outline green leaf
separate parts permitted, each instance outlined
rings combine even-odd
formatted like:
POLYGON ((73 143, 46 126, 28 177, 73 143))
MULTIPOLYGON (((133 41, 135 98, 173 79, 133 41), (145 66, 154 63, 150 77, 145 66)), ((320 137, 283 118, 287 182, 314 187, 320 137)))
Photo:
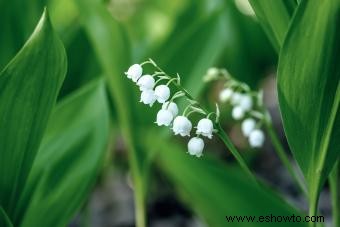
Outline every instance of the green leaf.
POLYGON ((31 33, 40 17, 47 0, 34 0, 28 1, 14 0, 9 1, 0 1, 0 12, 1 18, 0 23, 1 31, 3 35, 0 36, 0 67, 1 69, 7 64, 10 59, 14 57, 31 33))
MULTIPOLYGON (((229 168, 217 160, 206 156, 202 158, 198 158, 191 156, 178 146, 166 140, 154 140, 154 134, 150 134, 150 137, 147 143, 148 147, 158 150, 157 157, 159 162, 159 166, 171 180, 183 199, 193 208, 196 213, 206 221, 209 226, 242 226, 246 227, 251 226, 273 226, 273 223, 257 222, 249 223, 245 221, 241 222, 227 223, 226 216, 258 216, 277 215, 284 216, 299 215, 299 212, 287 204, 272 191, 264 187, 260 189, 257 185, 253 184, 241 169, 229 166, 229 168)), ((307 226, 306 223, 290 223, 289 226, 307 226)))
MULTIPOLYGON (((76 2, 81 13, 81 19, 85 29, 91 42, 97 57, 106 76, 110 94, 113 100, 117 112, 118 120, 128 151, 130 168, 132 173, 135 187, 136 215, 136 226, 145 226, 145 201, 147 174, 148 166, 146 163, 146 156, 143 150, 139 147, 137 142, 138 138, 138 129, 141 124, 139 120, 144 118, 145 115, 141 115, 137 108, 138 100, 136 96, 138 88, 135 87, 135 84, 128 80, 124 74, 130 63, 130 48, 125 31, 119 23, 113 19, 112 16, 102 3, 89 0, 77 0, 76 2)), ((145 106, 139 105, 139 108, 145 109, 145 106)))
POLYGON ((20 209, 21 214, 16 217, 15 224, 22 226, 66 226, 87 197, 94 183, 99 171, 102 166, 109 134, 109 112, 104 83, 100 80, 91 83, 68 97, 57 106, 50 119, 47 131, 29 177, 27 187, 25 187, 24 194, 20 201, 20 209))
POLYGON ((184 86, 190 91, 193 96, 197 96, 204 85, 204 83, 197 83, 197 81, 201 81, 208 68, 213 65, 220 56, 223 53, 228 34, 226 29, 227 25, 226 20, 226 4, 221 4, 212 11, 198 18, 191 18, 192 14, 198 14, 197 12, 203 3, 199 1, 197 2, 193 2, 179 19, 177 22, 177 26, 169 36, 168 40, 159 48, 157 52, 153 54, 152 58, 169 73, 174 76, 178 72, 180 75, 184 86))
POLYGON ((49 116, 64 78, 66 70, 66 56, 63 46, 61 42, 54 32, 50 21, 46 10, 40 20, 34 32, 24 46, 0 74, 0 150, 1 154, 0 165, 0 198, 1 204, 11 218, 16 201, 20 194, 32 165, 49 118, 49 116))
POLYGON ((290 23, 290 20, 296 8, 297 4, 295 0, 249 0, 250 3, 256 14, 256 15, 260 22, 263 28, 275 49, 279 51, 282 45, 290 23))
POLYGON ((5 227, 13 227, 13 225, 10 220, 6 213, 3 209, 4 208, 0 207, 0 226, 5 227))
POLYGON ((278 71, 278 89, 279 101, 285 130, 290 147, 307 180, 309 187, 311 207, 317 201, 320 189, 328 176, 340 153, 340 145, 339 141, 340 135, 340 114, 339 110, 340 94, 340 68, 338 62, 340 55, 340 32, 339 28, 340 16, 340 2, 336 0, 328 1, 302 1, 299 6, 295 15, 281 52, 278 71))

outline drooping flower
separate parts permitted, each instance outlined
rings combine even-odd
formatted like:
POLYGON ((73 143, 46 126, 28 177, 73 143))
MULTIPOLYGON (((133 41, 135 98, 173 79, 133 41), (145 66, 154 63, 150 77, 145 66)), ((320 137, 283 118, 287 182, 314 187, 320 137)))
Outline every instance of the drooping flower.
POLYGON ((256 129, 252 131, 249 136, 249 143, 251 147, 257 148, 262 146, 264 142, 265 138, 263 131, 259 129, 256 129))
POLYGON ((154 89, 153 88, 155 84, 155 81, 153 77, 150 75, 144 75, 142 76, 141 76, 137 82, 137 84, 139 87, 141 91, 148 90, 154 89))
POLYGON ((252 118, 248 118, 243 121, 241 126, 242 132, 244 135, 244 136, 248 137, 253 130, 254 130, 256 125, 256 121, 252 118))
POLYGON ((132 79, 135 83, 142 75, 143 70, 141 66, 142 65, 137 64, 133 64, 133 65, 129 67, 128 71, 126 72, 125 73, 129 79, 132 79))
POLYGON ((165 102, 164 104, 163 102, 162 109, 166 109, 170 111, 172 113, 173 117, 176 117, 178 113, 178 108, 176 103, 172 102, 168 103, 170 102, 165 102))
POLYGON ((252 110, 251 109, 253 105, 253 101, 251 96, 246 94, 244 96, 243 94, 240 100, 239 105, 239 106, 243 108, 246 111, 252 110))
POLYGON ((153 90, 146 90, 141 93, 141 95, 140 102, 144 103, 144 104, 152 106, 156 100, 156 98, 155 94, 153 90))
POLYGON ((226 88, 222 90, 219 95, 219 99, 221 102, 225 102, 229 100, 232 96, 233 94, 233 90, 229 88, 226 88))
POLYGON ((173 115, 170 110, 162 109, 160 110, 159 110, 157 114, 157 118, 156 122, 158 126, 163 126, 161 125, 168 126, 171 124, 171 123, 174 117, 173 116, 173 115))
POLYGON ((232 115, 233 119, 238 120, 242 119, 244 117, 245 113, 244 109, 243 108, 239 106, 235 106, 232 110, 232 115))
POLYGON ((192 124, 188 118, 184 116, 178 116, 174 119, 173 126, 173 131, 175 135, 180 134, 182 136, 189 136, 192 128, 192 124))
POLYGON ((197 157, 201 157, 204 147, 204 143, 203 139, 202 139, 198 137, 194 137, 190 139, 188 143, 188 153, 191 155, 195 155, 197 157))
POLYGON ((159 85, 155 88, 155 92, 156 98, 159 103, 163 103, 167 101, 169 99, 170 95, 170 90, 168 86, 164 85, 159 85))
POLYGON ((197 127, 196 134, 201 135, 202 135, 209 138, 210 139, 212 138, 213 128, 213 123, 210 119, 206 118, 203 118, 198 122, 197 127))

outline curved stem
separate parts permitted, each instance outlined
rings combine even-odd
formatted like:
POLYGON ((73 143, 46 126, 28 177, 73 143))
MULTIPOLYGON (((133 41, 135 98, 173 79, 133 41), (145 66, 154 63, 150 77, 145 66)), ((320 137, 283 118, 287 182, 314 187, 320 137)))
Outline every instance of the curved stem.
POLYGON ((218 130, 217 134, 227 147, 235 158, 236 159, 240 166, 249 177, 252 180, 258 185, 258 182, 255 176, 251 171, 243 158, 231 141, 228 136, 223 129, 220 124, 216 124, 216 127, 218 130))
POLYGON ((275 149, 275 151, 283 164, 286 168, 296 183, 301 192, 306 196, 308 195, 306 188, 304 184, 301 179, 294 170, 292 165, 280 141, 276 133, 270 120, 264 120, 265 124, 264 124, 267 131, 270 139, 275 149))

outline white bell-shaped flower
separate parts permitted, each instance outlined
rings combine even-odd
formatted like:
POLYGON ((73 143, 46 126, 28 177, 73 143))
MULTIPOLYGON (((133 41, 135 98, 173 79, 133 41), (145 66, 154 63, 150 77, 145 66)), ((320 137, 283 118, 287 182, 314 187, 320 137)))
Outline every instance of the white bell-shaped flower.
POLYGON ((242 94, 238 92, 234 92, 231 97, 231 104, 234 105, 238 105, 240 102, 243 96, 242 94))
POLYGON ((157 118, 156 122, 158 126, 163 126, 161 125, 168 126, 171 124, 171 123, 174 117, 173 116, 173 115, 170 110, 162 109, 160 110, 159 110, 157 114, 157 118))
POLYGON ((155 84, 155 81, 153 77, 150 75, 144 75, 142 76, 141 76, 137 82, 137 84, 139 87, 141 91, 148 90, 154 89, 153 88, 155 84))
POLYGON ((243 121, 241 126, 242 132, 244 135, 244 136, 248 137, 253 130, 255 129, 256 125, 256 121, 252 118, 248 118, 243 121))
POLYGON ((209 138, 210 139, 212 138, 213 128, 213 123, 210 119, 206 118, 203 118, 198 122, 197 127, 196 134, 201 135, 202 135, 209 138))
POLYGON ((144 103, 144 104, 152 106, 156 100, 156 98, 155 94, 153 90, 146 90, 141 93, 141 95, 140 102, 144 103))
POLYGON ((141 66, 142 65, 137 64, 133 64, 133 65, 129 67, 128 71, 126 72, 125 73, 129 79, 132 79, 135 83, 142 75, 143 70, 141 66))
POLYGON ((244 117, 245 113, 244 109, 243 108, 239 106, 235 106, 232 110, 232 115, 233 119, 238 120, 242 119, 244 117))
POLYGON ((247 111, 251 110, 253 105, 253 101, 251 96, 246 94, 247 95, 242 95, 242 97, 239 103, 239 106, 243 108, 246 112, 247 111))
POLYGON ((259 129, 256 129, 252 131, 249 136, 249 143, 251 147, 258 148, 262 146, 264 142, 265 138, 263 131, 259 129))
POLYGON ((197 157, 201 157, 204 147, 204 143, 203 139, 196 137, 194 137, 190 139, 188 143, 188 153, 191 155, 195 155, 197 157))
POLYGON ((184 116, 178 116, 174 119, 173 126, 173 131, 175 135, 180 134, 182 136, 189 136, 192 128, 192 124, 188 118, 184 116))
POLYGON ((176 117, 178 113, 178 107, 176 103, 172 102, 168 103, 170 102, 166 102, 162 105, 162 109, 166 109, 170 111, 172 113, 173 117, 176 117))
POLYGON ((229 88, 226 88, 222 90, 219 94, 219 100, 222 102, 226 102, 231 98, 233 94, 233 90, 229 88))
POLYGON ((159 103, 163 103, 167 101, 169 99, 170 95, 170 90, 168 86, 164 85, 158 85, 155 89, 155 93, 157 100, 159 103))

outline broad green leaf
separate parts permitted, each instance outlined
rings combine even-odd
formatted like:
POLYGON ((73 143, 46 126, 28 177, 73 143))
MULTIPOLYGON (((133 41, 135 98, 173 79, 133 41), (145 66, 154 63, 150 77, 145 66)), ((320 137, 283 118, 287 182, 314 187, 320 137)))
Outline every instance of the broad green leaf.
POLYGON ((6 213, 3 209, 4 208, 0 207, 0 226, 5 227, 13 227, 13 225, 10 220, 6 213))
POLYGON ((28 1, 14 0, 9 1, 0 1, 0 16, 1 14, 0 26, 2 35, 0 37, 0 67, 1 69, 7 64, 9 60, 15 56, 27 39, 31 33, 40 17, 47 0, 34 0, 28 1))
POLYGON ((198 1, 191 4, 186 12, 182 15, 183 21, 181 20, 177 21, 177 25, 167 41, 160 48, 157 53, 152 54, 154 59, 159 65, 164 66, 165 70, 175 76, 178 71, 179 72, 184 86, 190 91, 192 95, 197 96, 204 83, 197 83, 197 81, 201 81, 208 68, 214 64, 221 55, 223 53, 228 34, 226 29, 227 25, 226 20, 226 4, 222 4, 211 12, 194 19, 190 18, 192 22, 188 24, 188 19, 189 15, 198 10, 199 6, 202 2, 198 1))
POLYGON ((63 46, 61 42, 54 32, 46 10, 40 20, 34 32, 24 46, 0 74, 0 169, 0 203, 11 218, 14 205, 24 185, 36 154, 50 115, 51 111, 64 78, 66 70, 66 56, 63 46))
POLYGON ((31 227, 32 226, 66 226, 87 197, 99 171, 102 166, 109 134, 109 113, 104 82, 100 80, 91 83, 68 97, 57 106, 52 115, 40 149, 29 176, 27 184, 24 191, 24 195, 21 199, 19 207, 21 214, 17 216, 15 221, 16 225, 31 227))
POLYGON ((297 5, 296 0, 249 0, 250 3, 256 14, 256 15, 265 31, 272 44, 277 51, 279 51, 282 45, 290 23, 290 20, 294 12, 297 5))
MULTIPOLYGON (((229 166, 229 168, 217 160, 208 157, 198 158, 191 156, 178 146, 166 140, 153 140, 153 133, 147 142, 147 146, 160 151, 156 154, 159 162, 159 168, 168 176, 183 199, 193 208, 196 213, 206 221, 209 226, 235 226, 239 227, 260 226, 273 226, 273 223, 257 222, 239 222, 227 223, 226 216, 258 216, 277 215, 284 216, 299 215, 299 212, 287 204, 273 192, 265 187, 261 188, 253 184, 241 169, 229 166)), ((307 223, 289 223, 289 226, 307 226, 307 223)), ((280 226, 280 223, 275 223, 275 226, 280 226)))
MULTIPOLYGON (((101 2, 86 0, 77 0, 76 2, 81 13, 81 19, 102 68, 107 78, 108 87, 116 109, 119 123, 127 146, 130 166, 133 177, 135 189, 136 213, 136 218, 137 226, 141 226, 145 225, 145 209, 144 209, 146 185, 147 171, 148 167, 145 162, 146 158, 144 152, 137 144, 137 132, 140 124, 139 119, 143 119, 143 115, 141 115, 137 108, 138 100, 136 96, 138 90, 132 82, 128 80, 124 74, 130 63, 130 49, 127 36, 121 25, 116 21, 113 18, 101 2)), ((139 105, 141 107, 145 108, 145 106, 139 105)))
POLYGON ((339 43, 340 37, 339 23, 340 13, 340 2, 335 0, 327 1, 302 1, 297 10, 281 51, 278 72, 278 91, 280 107, 285 131, 290 147, 307 180, 309 187, 311 204, 317 201, 320 189, 330 172, 340 153, 340 113, 339 109, 340 95, 340 69, 338 61, 340 56, 340 47, 339 43))

